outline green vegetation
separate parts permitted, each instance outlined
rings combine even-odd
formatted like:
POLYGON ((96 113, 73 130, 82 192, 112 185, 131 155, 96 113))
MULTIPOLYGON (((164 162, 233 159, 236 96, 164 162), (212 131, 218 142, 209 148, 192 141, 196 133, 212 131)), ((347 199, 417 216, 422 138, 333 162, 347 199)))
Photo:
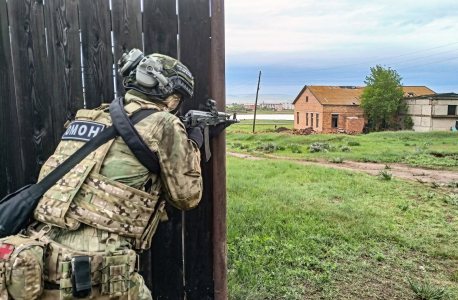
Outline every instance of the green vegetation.
POLYGON ((363 82, 367 85, 361 96, 361 103, 360 107, 364 109, 365 114, 375 127, 380 123, 383 122, 387 125, 391 125, 392 128, 398 129, 400 125, 398 124, 390 124, 392 116, 400 109, 405 109, 405 105, 401 104, 400 100, 404 97, 404 92, 400 86, 402 86, 401 77, 396 71, 389 68, 385 69, 380 64, 370 68, 371 73, 363 82))
MULTIPOLYGON (((229 300, 285 299, 414 299, 409 280, 415 284, 422 279, 433 282, 431 290, 436 291, 442 287, 449 295, 442 298, 417 298, 422 299, 457 299, 458 261, 458 224, 456 220, 458 213, 458 206, 450 203, 443 189, 435 189, 417 182, 405 181, 395 178, 386 182, 363 173, 275 160, 249 160, 227 156, 228 191, 228 270, 229 300)), ((361 145, 348 153, 339 151, 339 155, 351 155, 358 148, 369 147, 369 140, 359 140, 361 145)), ((299 143, 287 136, 281 142, 284 146, 299 143)), ((243 144, 254 141, 243 137, 243 144)), ((291 146, 280 151, 291 153, 291 146)), ((329 139, 337 136, 323 136, 329 139)), ((310 136, 317 142, 317 137, 310 136)))
POLYGON ((415 294, 418 299, 425 300, 443 300, 450 299, 451 294, 447 288, 443 286, 439 286, 430 281, 426 279, 422 281, 416 282, 409 279, 409 285, 411 289, 415 294))
MULTIPOLYGON (((304 160, 309 160, 320 158, 328 160, 334 157, 341 157, 362 162, 401 163, 433 169, 437 169, 458 171, 458 133, 442 131, 438 132, 413 132, 409 131, 391 132, 380 132, 354 136, 333 134, 321 134, 305 136, 276 133, 254 134, 233 132, 239 127, 233 126, 228 129, 227 139, 230 151, 242 151, 231 148, 231 144, 235 142, 243 144, 246 149, 254 150, 260 144, 272 143, 284 150, 274 150, 277 155, 304 160), (321 144, 322 151, 311 152, 310 148, 315 143, 321 144), (356 143, 360 146, 347 147, 356 143), (289 146, 295 144, 294 149, 289 146)), ((275 125, 266 125, 273 129, 275 125)))
MULTIPOLYGON (((291 130, 295 127, 294 126, 293 121, 283 120, 256 120, 255 132, 273 132, 280 127, 284 127, 291 130)), ((253 120, 242 120, 240 123, 234 124, 227 130, 229 131, 237 131, 252 132, 253 126, 253 120)))

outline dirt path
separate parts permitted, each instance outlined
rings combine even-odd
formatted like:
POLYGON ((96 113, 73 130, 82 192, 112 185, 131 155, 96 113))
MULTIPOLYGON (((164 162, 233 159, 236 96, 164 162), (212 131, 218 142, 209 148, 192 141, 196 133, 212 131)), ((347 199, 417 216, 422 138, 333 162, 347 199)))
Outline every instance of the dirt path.
MULTIPOLYGON (((420 180, 423 182, 435 182, 443 184, 446 184, 451 181, 458 181, 458 172, 431 170, 414 167, 404 164, 399 164, 388 164, 392 167, 388 171, 398 178, 413 180, 420 180)), ((348 160, 346 160, 342 163, 338 164, 328 162, 327 160, 318 158, 318 162, 305 161, 269 154, 264 154, 272 158, 291 161, 305 165, 314 165, 323 166, 346 170, 359 171, 374 175, 378 175, 381 170, 385 170, 385 164, 381 163, 365 163, 348 160)), ((241 158, 258 160, 263 158, 247 154, 228 152, 226 154, 241 158)))

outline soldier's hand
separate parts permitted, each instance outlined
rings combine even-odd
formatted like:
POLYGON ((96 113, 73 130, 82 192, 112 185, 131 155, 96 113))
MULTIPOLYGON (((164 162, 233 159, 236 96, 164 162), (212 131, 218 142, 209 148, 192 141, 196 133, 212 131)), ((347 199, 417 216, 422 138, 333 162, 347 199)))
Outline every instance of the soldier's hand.
POLYGON ((203 128, 199 126, 195 126, 197 127, 188 128, 186 131, 188 135, 188 138, 192 140, 197 144, 198 148, 202 148, 200 147, 202 146, 204 137, 203 136, 203 128))

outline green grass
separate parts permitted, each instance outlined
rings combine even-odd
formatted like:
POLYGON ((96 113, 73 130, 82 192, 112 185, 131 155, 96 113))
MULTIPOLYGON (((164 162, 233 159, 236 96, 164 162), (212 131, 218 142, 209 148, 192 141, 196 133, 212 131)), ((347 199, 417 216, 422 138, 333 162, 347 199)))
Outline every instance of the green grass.
POLYGON ((228 190, 228 279, 230 299, 414 299, 407 279, 427 278, 439 282, 454 294, 448 299, 456 299, 458 271, 458 224, 456 220, 458 213, 458 206, 446 202, 438 189, 434 190, 419 183, 403 181, 395 178, 389 181, 383 181, 367 174, 316 166, 307 166, 285 161, 263 160, 246 160, 227 156, 228 190))
POLYGON ((246 145, 245 149, 254 149, 258 143, 274 143, 278 146, 282 146, 286 149, 278 151, 278 155, 303 159, 308 159, 320 157, 328 160, 336 156, 363 162, 398 163, 404 163, 414 166, 419 166, 428 168, 458 171, 458 132, 412 132, 408 131, 400 132, 384 132, 353 136, 330 134, 322 134, 303 136, 289 134, 267 133, 263 134, 233 133, 245 124, 229 127, 227 135, 228 147, 235 141, 246 145), (316 143, 326 143, 330 146, 337 147, 338 151, 319 152, 309 153, 310 144, 316 143), (298 145, 302 153, 294 153, 287 147, 292 144, 298 145), (343 146, 350 148, 348 152, 340 151, 343 146))
MULTIPOLYGON (((294 114, 294 110, 273 111, 269 110, 271 111, 258 110, 257 112, 257 116, 259 114, 294 114)), ((249 111, 245 112, 237 112, 237 114, 244 115, 254 115, 254 111, 249 111)), ((232 113, 234 112, 229 109, 228 108, 227 113, 232 113)))
MULTIPOLYGON (((294 127, 293 121, 283 120, 256 120, 255 132, 259 132, 274 131, 277 129, 275 128, 284 127, 289 129, 293 129, 294 127)), ((241 122, 236 124, 231 125, 228 131, 243 131, 249 133, 253 133, 253 120, 241 120, 241 122)))

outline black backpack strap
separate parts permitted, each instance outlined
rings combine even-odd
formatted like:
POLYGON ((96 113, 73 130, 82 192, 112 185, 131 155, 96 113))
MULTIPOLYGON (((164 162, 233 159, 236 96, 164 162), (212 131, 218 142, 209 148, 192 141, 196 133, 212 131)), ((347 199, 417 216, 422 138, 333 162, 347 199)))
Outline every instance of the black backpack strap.
MULTIPOLYGON (((66 174, 93 151, 117 136, 118 136, 118 133, 113 125, 103 131, 86 143, 79 149, 37 184, 37 187, 34 189, 39 189, 39 193, 45 193, 49 189, 60 179, 66 174)), ((135 124, 155 112, 155 110, 143 110, 133 115, 130 121, 135 124)))
MULTIPOLYGON (((155 174, 159 174, 160 170, 159 160, 157 154, 152 151, 142 138, 125 112, 122 98, 116 98, 111 104, 109 108, 113 126, 122 138, 134 155, 140 162, 144 166, 151 172, 155 174)), ((138 114, 137 112, 134 116, 138 114)))

